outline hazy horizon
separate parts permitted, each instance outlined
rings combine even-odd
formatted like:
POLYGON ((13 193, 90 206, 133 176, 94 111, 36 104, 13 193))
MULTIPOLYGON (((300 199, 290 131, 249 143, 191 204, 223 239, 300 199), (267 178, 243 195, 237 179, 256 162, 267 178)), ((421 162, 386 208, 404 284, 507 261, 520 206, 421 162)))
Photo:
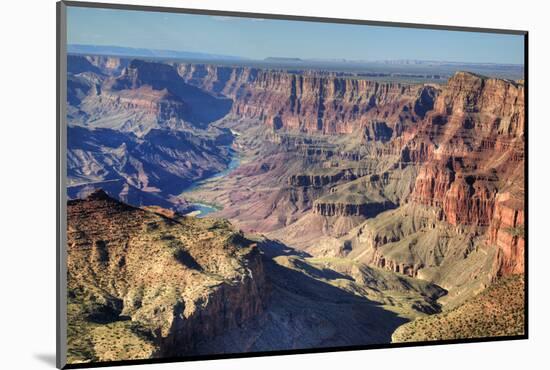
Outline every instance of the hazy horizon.
POLYGON ((71 45, 85 45, 101 47, 117 47, 224 55, 259 60, 271 57, 329 60, 363 61, 368 62, 410 60, 459 63, 513 64, 524 65, 524 39, 522 35, 495 34, 486 33, 345 24, 235 17, 141 11, 68 7, 67 43, 71 45))
MULTIPOLYGON (((523 66, 525 63, 512 63, 490 62, 453 61, 445 60, 423 59, 409 59, 405 58, 401 59, 367 59, 329 58, 307 58, 289 57, 282 55, 273 55, 262 58, 249 58, 236 55, 218 54, 202 52, 198 52, 187 50, 160 49, 150 48, 139 48, 114 45, 80 44, 68 44, 69 48, 73 47, 74 48, 82 47, 91 48, 116 48, 139 51, 140 50, 156 52, 163 52, 203 54, 212 56, 233 58, 236 60, 240 60, 252 62, 257 61, 263 61, 271 58, 276 59, 296 59, 304 61, 317 61, 361 63, 376 63, 409 62, 460 64, 477 64, 498 65, 523 66)), ((73 52, 68 49, 68 53, 77 54, 83 54, 78 52, 73 52)), ((128 54, 120 55, 121 56, 129 56, 128 54)), ((135 55, 135 57, 141 57, 141 55, 135 55)), ((119 56, 118 54, 114 54, 114 56, 119 56)), ((108 55, 112 54, 104 54, 108 55)))

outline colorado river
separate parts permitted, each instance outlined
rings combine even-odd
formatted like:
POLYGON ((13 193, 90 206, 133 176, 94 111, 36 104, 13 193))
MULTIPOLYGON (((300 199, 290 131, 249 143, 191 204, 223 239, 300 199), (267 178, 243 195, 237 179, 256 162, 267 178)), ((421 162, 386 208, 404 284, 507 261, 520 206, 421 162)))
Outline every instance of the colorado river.
MULTIPOLYGON (((240 158, 234 150, 231 150, 231 159, 226 169, 213 175, 196 182, 187 189, 185 191, 183 194, 190 192, 198 188, 207 182, 226 176, 230 173, 240 165, 240 158)), ((202 203, 199 201, 190 203, 190 213, 200 218, 204 217, 211 213, 215 212, 219 210, 219 208, 208 204, 202 203)))

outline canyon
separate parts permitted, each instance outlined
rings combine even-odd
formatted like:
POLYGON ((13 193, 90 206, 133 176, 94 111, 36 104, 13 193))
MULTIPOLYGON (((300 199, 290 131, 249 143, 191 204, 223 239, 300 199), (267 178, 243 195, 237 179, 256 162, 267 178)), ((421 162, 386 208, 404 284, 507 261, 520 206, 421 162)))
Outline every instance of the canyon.
POLYGON ((516 318, 524 305, 520 294, 525 264, 525 83, 460 71, 441 84, 378 80, 307 70, 303 71, 95 56, 68 56, 68 123, 69 265, 70 302, 74 302, 75 332, 88 339, 74 344, 74 361, 113 360, 117 355, 105 350, 103 336, 121 332, 135 358, 348 346, 408 341, 450 339, 458 321, 464 338, 523 334, 525 319, 498 323, 484 331, 473 328, 471 312, 487 304, 504 305, 502 297, 514 296, 514 312, 505 312, 516 318), (191 215, 196 204, 212 205, 212 213, 203 218, 191 215), (236 158, 239 166, 224 172, 236 158))
POLYGON ((83 198, 68 203, 69 356, 70 362, 113 361, 123 355, 130 359, 282 349, 303 349, 327 346, 372 344, 388 341, 392 333, 399 325, 427 312, 439 312, 437 298, 444 294, 444 290, 430 283, 395 276, 389 273, 363 265, 342 263, 338 271, 323 266, 323 261, 307 258, 305 254, 286 249, 279 242, 237 231, 226 220, 179 216, 158 208, 136 208, 117 201, 100 189, 83 198))

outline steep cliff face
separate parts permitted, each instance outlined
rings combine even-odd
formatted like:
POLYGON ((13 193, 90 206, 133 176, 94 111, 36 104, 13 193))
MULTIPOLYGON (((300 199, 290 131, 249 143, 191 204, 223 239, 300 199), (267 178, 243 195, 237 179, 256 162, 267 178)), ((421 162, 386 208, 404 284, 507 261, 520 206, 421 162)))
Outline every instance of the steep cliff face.
POLYGON ((340 182, 348 182, 359 178, 365 176, 369 173, 368 168, 355 167, 357 168, 336 168, 332 171, 326 171, 325 173, 307 174, 297 174, 289 176, 288 182, 290 186, 299 187, 317 187, 321 188, 334 185, 340 182))
POLYGON ((310 133, 339 134, 348 134, 363 127, 367 127, 365 135, 379 137, 386 141, 391 134, 391 129, 381 124, 370 125, 370 121, 380 118, 389 121, 402 121, 403 117, 422 116, 432 108, 435 89, 431 87, 390 82, 386 83, 304 73, 292 73, 240 67, 235 68, 184 64, 179 64, 178 73, 189 83, 214 92, 233 98, 232 114, 240 118, 257 119, 277 129, 287 129, 310 133))
POLYGON ((174 311, 175 316, 167 336, 161 339, 159 356, 180 356, 185 352, 194 353, 200 343, 197 339, 208 340, 224 334, 229 330, 237 328, 257 319, 266 307, 269 288, 265 280, 265 274, 260 253, 257 249, 245 256, 246 260, 247 275, 234 280, 229 284, 222 282, 213 294, 204 295, 196 302, 194 307, 182 306, 174 311))
POLYGON ((493 217, 489 231, 488 243, 498 246, 498 253, 493 268, 493 273, 498 277, 505 275, 519 273, 523 273, 525 262, 524 256, 525 248, 524 204, 523 199, 516 197, 509 193, 502 193, 497 196, 493 217))
POLYGON ((494 206, 494 198, 497 191, 495 186, 489 181, 472 176, 464 176, 459 173, 454 181, 445 195, 443 206, 443 210, 447 220, 452 225, 457 225, 462 224, 466 225, 487 226, 491 220, 494 206))
POLYGON ((428 119, 423 130, 428 131, 431 142, 435 145, 434 156, 438 161, 426 164, 421 170, 412 198, 426 204, 443 205, 445 216, 452 225, 461 223, 487 225, 491 219, 499 180, 506 180, 513 171, 523 166, 524 146, 523 132, 524 126, 524 86, 508 81, 486 78, 467 73, 457 73, 443 90, 436 100, 433 112, 428 113, 428 119))
POLYGON ((440 218, 455 226, 460 225, 468 225, 485 226, 489 225, 493 212, 494 200, 497 190, 496 182, 497 178, 493 176, 465 174, 461 172, 455 172, 440 162, 434 162, 422 168, 416 180, 415 189, 411 197, 412 201, 431 206, 441 209, 440 218))
POLYGON ((493 274, 505 274, 521 272, 523 268, 523 233, 517 230, 522 229, 524 148, 524 85, 509 81, 488 78, 462 72, 456 74, 441 91, 436 99, 433 111, 427 113, 426 118, 419 126, 413 139, 427 141, 430 161, 422 163, 409 202, 431 206, 437 210, 437 220, 459 227, 481 227, 478 233, 486 233, 487 243, 498 249, 493 274))
POLYGON ((465 128, 469 128, 488 134, 519 138, 523 137, 525 121, 524 108, 524 88, 522 84, 510 81, 485 77, 466 72, 459 72, 450 79, 446 87, 436 100, 434 107, 434 113, 451 117, 445 121, 455 123, 465 128))
POLYGON ((233 231, 227 222, 189 218, 171 219, 156 213, 131 207, 110 198, 102 191, 97 191, 84 200, 70 201, 68 205, 68 275, 70 316, 69 325, 69 362, 78 361, 147 358, 151 356, 184 355, 193 351, 197 344, 197 338, 207 339, 239 325, 255 317, 264 310, 263 298, 267 291, 261 257, 255 245, 240 234, 233 231), (134 343, 136 352, 127 349, 123 357, 111 348, 102 351, 104 339, 112 334, 122 336, 122 341, 134 343), (92 343, 90 358, 83 358, 78 342, 84 339, 92 343))
POLYGON ((345 203, 331 202, 315 201, 313 212, 325 216, 362 216, 366 218, 370 218, 392 207, 384 203, 380 203, 368 202, 356 204, 357 203, 345 203))
POLYGON ((443 163, 433 162, 423 166, 420 170, 416 178, 415 183, 414 192, 411 196, 411 200, 428 205, 441 208, 443 204, 446 194, 455 179, 455 172, 453 167, 449 168, 453 163, 443 163))

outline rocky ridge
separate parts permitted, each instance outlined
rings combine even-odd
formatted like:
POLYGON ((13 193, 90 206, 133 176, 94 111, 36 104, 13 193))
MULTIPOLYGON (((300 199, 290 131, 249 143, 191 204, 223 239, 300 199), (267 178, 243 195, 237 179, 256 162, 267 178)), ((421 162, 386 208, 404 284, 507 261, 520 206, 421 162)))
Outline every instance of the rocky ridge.
POLYGON ((160 214, 132 207, 114 200, 100 189, 83 200, 68 201, 68 212, 69 362, 129 359, 169 356, 193 351, 197 346, 196 338, 211 338, 254 318, 263 311, 267 289, 261 256, 255 244, 231 229, 229 223, 219 220, 202 220, 194 218, 168 218, 160 214), (112 335, 122 336, 122 341, 128 344, 124 354, 101 350, 112 335))

